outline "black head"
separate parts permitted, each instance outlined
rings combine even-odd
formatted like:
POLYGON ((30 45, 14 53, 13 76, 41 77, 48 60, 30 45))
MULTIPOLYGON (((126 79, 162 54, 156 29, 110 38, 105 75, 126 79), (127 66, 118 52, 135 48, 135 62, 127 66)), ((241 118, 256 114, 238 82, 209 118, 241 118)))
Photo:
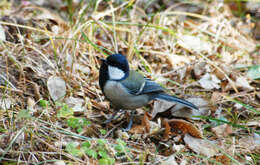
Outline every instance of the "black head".
POLYGON ((125 56, 121 54, 115 54, 108 56, 106 60, 106 63, 109 65, 117 68, 120 69, 126 73, 130 72, 129 71, 129 65, 127 60, 125 56))
POLYGON ((103 59, 102 62, 102 64, 99 71, 99 83, 102 91, 107 80, 113 80, 117 81, 121 80, 125 78, 129 75, 129 65, 127 60, 125 56, 121 54, 114 54, 109 56, 108 55, 107 59, 103 59))

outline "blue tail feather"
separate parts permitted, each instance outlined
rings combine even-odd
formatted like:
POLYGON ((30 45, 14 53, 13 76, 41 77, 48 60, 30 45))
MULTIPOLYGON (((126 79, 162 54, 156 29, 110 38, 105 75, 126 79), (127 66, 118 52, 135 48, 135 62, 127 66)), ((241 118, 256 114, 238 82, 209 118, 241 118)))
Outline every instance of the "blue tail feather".
POLYGON ((199 110, 197 106, 196 106, 192 103, 180 98, 173 96, 163 93, 159 93, 161 94, 157 94, 153 96, 153 99, 165 100, 166 101, 179 103, 183 105, 192 109, 199 110))

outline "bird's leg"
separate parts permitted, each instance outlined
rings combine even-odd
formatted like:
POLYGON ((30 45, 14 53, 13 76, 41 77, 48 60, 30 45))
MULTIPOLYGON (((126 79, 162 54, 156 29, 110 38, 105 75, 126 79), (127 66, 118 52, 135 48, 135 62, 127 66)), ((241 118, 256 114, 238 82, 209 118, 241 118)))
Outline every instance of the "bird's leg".
POLYGON ((133 119, 135 111, 131 111, 130 119, 128 124, 127 127, 122 129, 122 131, 127 132, 132 128, 133 123, 133 119))
POLYGON ((115 116, 119 113, 117 112, 121 112, 123 110, 118 110, 120 111, 116 110, 112 115, 112 116, 107 119, 104 123, 104 124, 108 124, 109 123, 113 120, 117 118, 121 116, 120 114, 118 117, 115 116), (116 118, 115 118, 115 117, 116 117, 116 118))

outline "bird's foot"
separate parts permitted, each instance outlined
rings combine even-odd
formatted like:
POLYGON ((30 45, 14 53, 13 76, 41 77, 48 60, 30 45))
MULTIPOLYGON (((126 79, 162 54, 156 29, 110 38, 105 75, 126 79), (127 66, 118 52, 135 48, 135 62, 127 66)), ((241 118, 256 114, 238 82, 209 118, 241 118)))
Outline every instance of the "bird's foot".
POLYGON ((104 124, 108 124, 113 120, 119 118, 122 114, 122 113, 118 116, 116 118, 116 115, 120 112, 122 112, 122 110, 118 110, 120 111, 115 111, 112 115, 112 116, 108 118, 108 119, 104 121, 104 124))
POLYGON ((128 132, 132 127, 133 123, 134 112, 136 111, 131 111, 130 121, 129 122, 126 128, 122 128, 123 133, 124 132, 128 132))

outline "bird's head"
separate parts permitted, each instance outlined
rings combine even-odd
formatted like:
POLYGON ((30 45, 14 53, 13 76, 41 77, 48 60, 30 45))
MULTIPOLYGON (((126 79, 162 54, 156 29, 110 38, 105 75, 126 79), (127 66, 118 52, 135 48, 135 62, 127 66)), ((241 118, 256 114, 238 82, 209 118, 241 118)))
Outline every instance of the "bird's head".
POLYGON ((109 79, 114 80, 121 80, 128 76, 129 74, 129 65, 127 60, 125 56, 121 54, 114 54, 109 56, 108 55, 107 59, 103 59, 102 62, 103 62, 102 64, 107 70, 107 74, 108 72, 109 79))

